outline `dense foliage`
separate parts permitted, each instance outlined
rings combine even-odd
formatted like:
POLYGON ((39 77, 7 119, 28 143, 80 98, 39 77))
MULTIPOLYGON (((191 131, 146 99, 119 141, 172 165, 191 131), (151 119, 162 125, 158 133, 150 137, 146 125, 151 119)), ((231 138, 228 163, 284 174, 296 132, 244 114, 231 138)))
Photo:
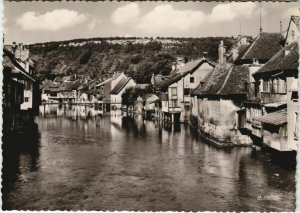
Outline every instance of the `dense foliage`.
POLYGON ((154 91, 153 87, 149 85, 145 88, 144 89, 135 87, 130 87, 126 89, 122 95, 122 105, 126 106, 128 108, 130 106, 134 106, 134 102, 136 101, 138 97, 141 97, 144 101, 146 97, 145 96, 150 93, 153 93, 154 91))
POLYGON ((52 79, 56 76, 65 76, 75 73, 81 75, 88 75, 93 78, 103 79, 109 77, 115 72, 120 72, 124 71, 129 76, 134 78, 138 83, 149 83, 153 73, 158 74, 167 75, 171 72, 172 66, 178 56, 183 56, 190 60, 202 57, 203 52, 207 52, 207 57, 213 60, 217 59, 219 41, 223 40, 228 49, 230 48, 235 40, 232 38, 209 37, 209 38, 159 38, 154 41, 151 37, 148 42, 142 43, 136 43, 134 39, 138 40, 142 38, 120 38, 106 38, 80 39, 69 41, 64 41, 33 44, 28 46, 30 50, 32 58, 37 62, 37 69, 38 75, 41 79, 48 78, 52 79), (122 41, 117 44, 112 41, 122 41), (169 42, 163 42, 167 39, 169 42))

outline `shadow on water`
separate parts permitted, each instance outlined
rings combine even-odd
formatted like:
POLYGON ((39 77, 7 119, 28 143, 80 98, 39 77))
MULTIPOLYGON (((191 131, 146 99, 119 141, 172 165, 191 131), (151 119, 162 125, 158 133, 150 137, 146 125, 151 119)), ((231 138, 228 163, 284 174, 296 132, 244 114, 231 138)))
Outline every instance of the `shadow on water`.
POLYGON ((126 133, 128 135, 132 134, 135 137, 145 137, 146 135, 146 126, 144 120, 139 116, 124 116, 120 119, 122 120, 121 123, 122 123, 121 126, 122 128, 126 133))
POLYGON ((26 131, 22 134, 18 133, 3 133, 2 142, 3 157, 2 172, 2 187, 1 191, 2 193, 3 209, 9 209, 9 204, 8 193, 14 189, 16 182, 22 173, 21 168, 21 159, 24 158, 26 159, 26 168, 31 172, 38 171, 38 161, 40 154, 40 134, 38 130, 38 126, 35 122, 27 127, 26 131))

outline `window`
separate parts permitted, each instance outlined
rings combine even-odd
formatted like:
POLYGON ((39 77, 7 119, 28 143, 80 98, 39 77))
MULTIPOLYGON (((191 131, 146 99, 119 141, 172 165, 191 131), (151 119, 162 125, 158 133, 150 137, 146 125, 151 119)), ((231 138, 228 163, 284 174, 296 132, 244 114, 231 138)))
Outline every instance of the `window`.
POLYGON ((177 96, 177 88, 171 88, 171 94, 172 98, 173 96, 177 96))
POLYGON ((170 103, 170 107, 177 107, 177 100, 171 100, 170 103))
POLYGON ((190 89, 186 88, 184 90, 184 95, 190 95, 190 89))
POLYGON ((25 97, 24 100, 24 102, 29 102, 29 98, 27 97, 25 97))
POLYGON ((295 103, 298 99, 298 92, 292 92, 291 96, 291 100, 295 101, 295 103))
POLYGON ((269 85, 269 81, 263 81, 263 92, 269 92, 270 90, 269 85))
POLYGON ((194 77, 190 77, 190 83, 194 83, 194 77))

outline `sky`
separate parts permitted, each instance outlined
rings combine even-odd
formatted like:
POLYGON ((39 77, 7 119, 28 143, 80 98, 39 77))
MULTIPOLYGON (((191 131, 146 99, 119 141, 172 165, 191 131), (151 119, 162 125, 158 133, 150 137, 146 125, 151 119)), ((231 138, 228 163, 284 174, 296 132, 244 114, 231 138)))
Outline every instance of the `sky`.
POLYGON ((69 40, 79 38, 86 38, 115 36, 162 37, 196 37, 219 36, 236 36, 241 33, 245 35, 255 36, 259 33, 260 19, 260 10, 262 19, 262 28, 264 32, 279 32, 281 20, 283 32, 287 29, 289 21, 291 15, 300 15, 298 2, 264 2, 260 3, 256 2, 233 2, 229 3, 219 2, 40 2, 14 2, 4 1, 4 16, 3 23, 5 38, 5 44, 11 44, 13 41, 27 44, 51 41, 69 40))

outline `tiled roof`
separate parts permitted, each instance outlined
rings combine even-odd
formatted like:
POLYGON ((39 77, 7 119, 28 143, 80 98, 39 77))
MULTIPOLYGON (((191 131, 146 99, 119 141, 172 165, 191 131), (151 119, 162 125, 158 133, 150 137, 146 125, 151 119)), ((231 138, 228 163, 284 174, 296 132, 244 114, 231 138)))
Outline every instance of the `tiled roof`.
POLYGON ((27 71, 19 64, 24 62, 20 62, 15 58, 14 54, 5 48, 3 50, 3 64, 2 64, 4 68, 7 67, 11 68, 11 69, 15 67, 25 76, 33 81, 37 81, 36 77, 27 72, 27 71))
POLYGON ((281 44, 283 40, 283 36, 279 33, 267 33, 263 32, 258 35, 254 41, 250 46, 245 53, 241 58, 242 59, 255 59, 268 60, 282 48, 281 44))
POLYGON ((161 88, 163 88, 167 87, 172 84, 179 80, 187 74, 185 73, 174 73, 174 74, 167 79, 168 80, 162 81, 158 86, 161 88))
POLYGON ((123 76, 112 90, 110 93, 111 94, 117 94, 124 88, 131 78, 126 76, 123 76))
POLYGON ((49 80, 42 86, 42 90, 43 89, 46 91, 50 91, 58 88, 58 85, 53 82, 54 81, 49 80))
POLYGON ((210 72, 206 77, 206 78, 201 81, 203 82, 200 82, 198 86, 193 90, 191 94, 194 95, 198 95, 202 94, 202 93, 207 86, 209 81, 210 81, 211 77, 214 72, 215 71, 210 72))
POLYGON ((96 80, 91 80, 93 81, 90 81, 86 83, 82 84, 78 86, 77 90, 86 91, 88 90, 88 86, 91 84, 96 82, 96 80))
POLYGON ((249 73, 248 66, 244 65, 240 65, 242 66, 234 66, 232 72, 230 73, 228 78, 224 86, 220 92, 221 95, 242 94, 246 94, 246 85, 249 81, 249 73))
POLYGON ((282 49, 276 54, 261 68, 255 73, 252 75, 255 77, 260 75, 264 73, 274 72, 278 72, 292 70, 298 71, 299 61, 298 63, 299 56, 298 47, 298 43, 291 43, 291 44, 287 46, 282 49))
POLYGON ((81 83, 78 81, 77 81, 73 83, 68 86, 68 89, 72 90, 76 90, 80 87, 81 83))
POLYGON ((229 72, 232 68, 233 65, 231 64, 218 64, 213 71, 209 77, 209 79, 205 83, 200 91, 198 91, 197 95, 204 94, 219 94, 219 92, 223 85, 229 72))
POLYGON ((245 82, 246 84, 249 80, 249 76, 248 67, 245 65, 240 65, 226 64, 222 65, 218 64, 215 68, 213 72, 209 75, 206 82, 201 86, 200 85, 193 91, 193 95, 225 95, 246 94, 245 82))
POLYGON ((107 79, 103 81, 96 85, 98 87, 106 84, 112 81, 113 80, 117 79, 122 73, 119 73, 115 75, 110 78, 107 79))
POLYGON ((273 125, 278 126, 282 125, 287 123, 287 109, 282 109, 284 110, 281 110, 271 113, 258 117, 254 118, 254 120, 259 121, 259 122, 273 125))
MULTIPOLYGON (((168 78, 168 79, 164 81, 159 84, 159 87, 163 88, 167 87, 172 84, 176 82, 189 73, 190 73, 196 70, 201 64, 205 63, 205 62, 210 64, 215 67, 215 63, 209 61, 205 58, 201 58, 194 61, 191 61, 186 64, 179 70, 168 78)), ((206 75, 207 77, 207 73, 205 72, 203 73, 204 77, 203 77, 204 79, 206 75)))

